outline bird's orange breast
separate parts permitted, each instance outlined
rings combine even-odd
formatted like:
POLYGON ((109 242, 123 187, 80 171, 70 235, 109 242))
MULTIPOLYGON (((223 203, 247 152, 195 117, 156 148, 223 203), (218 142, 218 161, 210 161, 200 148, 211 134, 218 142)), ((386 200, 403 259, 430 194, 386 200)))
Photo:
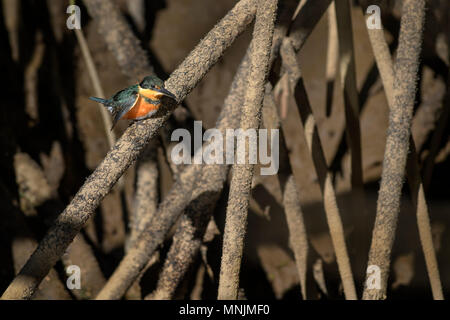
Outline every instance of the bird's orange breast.
POLYGON ((150 112, 158 109, 160 105, 155 105, 147 102, 145 99, 140 96, 139 96, 134 107, 123 116, 124 119, 137 119, 143 117, 144 117, 150 112))

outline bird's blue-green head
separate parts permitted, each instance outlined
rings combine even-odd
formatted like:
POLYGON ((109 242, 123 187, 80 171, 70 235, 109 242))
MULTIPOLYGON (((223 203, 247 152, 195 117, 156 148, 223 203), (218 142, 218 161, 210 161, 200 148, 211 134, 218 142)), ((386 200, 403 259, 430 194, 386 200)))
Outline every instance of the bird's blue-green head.
POLYGON ((167 96, 175 100, 176 100, 176 96, 172 93, 166 89, 164 87, 164 83, 162 80, 155 76, 151 75, 152 76, 147 76, 139 83, 139 87, 145 90, 150 90, 155 91, 165 96, 167 96))

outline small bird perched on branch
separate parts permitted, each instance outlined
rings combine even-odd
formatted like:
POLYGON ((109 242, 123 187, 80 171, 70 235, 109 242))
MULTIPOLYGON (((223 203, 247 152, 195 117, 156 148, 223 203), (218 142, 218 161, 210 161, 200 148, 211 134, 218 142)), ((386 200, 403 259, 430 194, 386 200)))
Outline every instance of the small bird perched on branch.
POLYGON ((166 96, 172 99, 176 100, 176 96, 164 88, 164 84, 162 80, 155 76, 146 76, 140 83, 124 89, 118 92, 111 99, 105 99, 94 97, 90 97, 90 99, 104 105, 113 115, 113 124, 111 130, 112 130, 119 119, 143 120, 148 118, 155 114, 161 105, 161 97, 166 96))

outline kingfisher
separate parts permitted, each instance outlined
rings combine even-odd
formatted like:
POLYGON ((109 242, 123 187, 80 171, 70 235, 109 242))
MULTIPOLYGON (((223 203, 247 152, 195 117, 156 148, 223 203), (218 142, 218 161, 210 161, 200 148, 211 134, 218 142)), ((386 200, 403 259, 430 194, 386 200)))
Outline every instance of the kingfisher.
POLYGON ((105 99, 94 97, 90 97, 90 99, 104 105, 113 115, 113 124, 111 130, 112 130, 119 119, 143 120, 148 118, 157 112, 161 105, 161 97, 166 96, 176 101, 176 96, 165 88, 162 80, 155 76, 151 75, 152 76, 147 76, 139 83, 119 91, 109 99, 105 99))

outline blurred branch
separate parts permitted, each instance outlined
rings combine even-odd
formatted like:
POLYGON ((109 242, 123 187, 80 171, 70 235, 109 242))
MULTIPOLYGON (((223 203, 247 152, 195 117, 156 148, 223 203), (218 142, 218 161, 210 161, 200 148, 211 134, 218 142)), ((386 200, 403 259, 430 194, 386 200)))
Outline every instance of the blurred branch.
POLYGON ((25 100, 26 105, 25 110, 35 124, 39 120, 38 99, 38 72, 43 60, 44 55, 45 51, 45 45, 41 31, 37 31, 36 36, 36 42, 34 50, 32 57, 30 61, 26 67, 24 74, 25 100))
POLYGON ((72 265, 78 266, 82 272, 82 276, 80 280, 81 284, 81 290, 73 290, 72 293, 78 299, 82 300, 94 298, 101 289, 106 281, 91 247, 87 242, 82 234, 80 232, 71 244, 67 249, 61 260, 66 268, 72 265))
POLYGON ((90 14, 95 20, 97 24, 99 33, 103 36, 108 47, 116 58, 119 66, 123 74, 130 78, 130 80, 137 81, 150 74, 154 74, 154 69, 149 63, 148 57, 142 47, 140 42, 134 35, 131 29, 117 6, 116 1, 88 0, 83 0, 90 14))
MULTIPOLYGON (((138 163, 136 173, 136 180, 135 209, 130 220, 130 235, 128 241, 127 247, 132 247, 137 240, 140 234, 144 231, 146 226, 143 222, 147 220, 151 220, 156 214, 159 195, 158 192, 158 171, 155 151, 156 149, 156 145, 151 148, 146 149, 138 163)), ((155 144, 152 140, 149 144, 155 144)))
POLYGON ((331 115, 332 109, 333 97, 335 80, 337 69, 337 64, 339 55, 338 51, 339 49, 337 29, 336 13, 335 8, 334 2, 332 2, 328 10, 328 44, 327 51, 326 74, 326 105, 325 112, 327 117, 331 115))
MULTIPOLYGON (((234 164, 227 209, 222 254, 218 294, 218 299, 237 299, 238 295, 240 268, 247 222, 248 207, 253 174, 254 164, 234 164)), ((277 0, 259 0, 251 45, 253 46, 250 57, 249 78, 243 104, 240 125, 241 130, 255 129, 259 128, 264 91, 264 86, 269 69, 269 62, 277 4, 277 0)), ((236 149, 236 154, 244 152, 245 156, 245 161, 249 161, 249 144, 247 140, 243 150, 236 149)))
POLYGON ((439 151, 441 145, 442 139, 444 136, 446 127, 447 127, 450 111, 450 75, 447 80, 447 92, 443 102, 442 112, 441 113, 435 129, 431 137, 430 150, 424 162, 423 169, 423 174, 424 184, 425 190, 428 190, 431 183, 432 177, 435 161, 439 151))
POLYGON ((289 230, 289 240, 294 254, 300 282, 302 296, 305 301, 307 298, 306 284, 307 266, 307 261, 309 248, 306 230, 303 217, 303 213, 298 195, 298 189, 295 183, 294 177, 290 174, 285 186, 283 196, 283 202, 289 230))
POLYGON ((332 0, 313 0, 315 1, 308 0, 302 7, 291 26, 288 34, 292 42, 292 46, 297 53, 303 46, 312 31, 329 6, 332 0))
MULTIPOLYGON (((29 298, 43 278, 64 252, 67 247, 93 213, 95 209, 125 171, 137 157, 150 140, 154 137, 175 108, 175 104, 171 103, 165 107, 152 118, 132 124, 125 132, 105 158, 87 180, 64 211, 55 222, 54 226, 50 229, 26 264, 1 297, 7 299, 29 298)), ((252 20, 255 10, 254 0, 241 0, 205 37, 172 74, 165 84, 167 89, 174 93, 180 103, 219 59, 234 40, 246 27, 252 20)))
MULTIPOLYGON (((359 115, 360 109, 356 79, 356 71, 351 10, 350 1, 347 0, 343 1, 335 1, 335 6, 339 44, 339 66, 341 90, 344 98, 345 120, 345 127, 346 137, 350 151, 351 173, 350 173, 352 204, 352 212, 356 227, 354 235, 354 243, 356 255, 365 257, 369 246, 368 237, 370 230, 368 222, 363 184, 362 154, 361 141, 361 135, 359 115)), ((365 273, 363 268, 354 268, 357 275, 365 273)))
POLYGON ((19 26, 20 20, 19 18, 21 6, 21 2, 16 0, 2 0, 4 21, 5 21, 5 26, 8 32, 10 46, 11 50, 11 55, 14 62, 19 62, 19 26))
POLYGON ((381 269, 381 289, 372 289, 365 287, 363 296, 364 300, 381 299, 386 299, 386 294, 391 252, 395 236, 398 214, 400 207, 400 200, 409 144, 410 132, 418 72, 425 12, 425 0, 412 0, 403 2, 398 51, 395 67, 393 93, 394 98, 389 117, 389 123, 380 189, 377 206, 377 212, 369 256, 368 266, 375 265, 381 269))
MULTIPOLYGON (((4 215, 8 223, 2 225, 2 232, 4 232, 8 227, 15 231, 11 233, 11 257, 15 273, 19 272, 22 267, 38 244, 29 228, 24 215, 12 202, 13 196, 2 182, 0 182, 0 196, 4 215)), ((36 300, 54 299, 63 300, 68 300, 72 298, 66 289, 63 283, 59 278, 58 274, 54 268, 51 268, 46 278, 46 280, 41 283, 32 298, 36 300)))
MULTIPOLYGON (((90 78, 91 79, 95 95, 98 97, 105 97, 104 92, 101 85, 97 70, 94 63, 91 55, 85 38, 83 33, 81 29, 75 29, 75 34, 77 38, 82 54, 87 67, 90 78)), ((110 115, 106 108, 101 104, 97 104, 100 112, 103 123, 104 131, 107 138, 108 144, 108 150, 115 144, 116 140, 115 134, 110 128, 112 127, 112 123, 110 115)))
MULTIPOLYGON (((290 163, 294 160, 286 141, 284 130, 280 134, 280 149, 284 149, 288 154, 289 159, 285 162, 286 170, 289 175, 287 178, 279 173, 278 180, 282 191, 283 197, 282 202, 283 202, 286 219, 289 231, 289 243, 294 253, 297 270, 300 281, 301 293, 304 300, 308 299, 307 290, 307 277, 308 255, 309 248, 306 230, 303 217, 303 212, 299 197, 299 192, 293 174, 293 169, 290 163)), ((270 128, 279 129, 281 125, 280 118, 278 114, 274 97, 274 92, 270 84, 266 84, 265 105, 265 112, 263 117, 265 128, 270 128)), ((287 81, 280 83, 281 90, 289 97, 289 81, 288 77, 284 77, 287 81), (286 82, 288 90, 283 90, 286 82)), ((280 107, 280 114, 282 113, 281 106, 280 107)))
MULTIPOLYGON (((157 150, 156 141, 152 140, 137 163, 136 176, 136 191, 134 197, 135 204, 134 209, 131 213, 129 225, 130 229, 129 237, 125 247, 126 253, 136 242, 141 233, 148 227, 145 221, 151 221, 156 214, 159 197, 159 176, 157 160, 157 150)), ((140 277, 135 281, 126 294, 126 299, 141 299, 140 277)), ((156 252, 154 258, 150 260, 155 262, 159 259, 156 252)), ((145 270, 152 266, 150 262, 146 266, 145 270)))

